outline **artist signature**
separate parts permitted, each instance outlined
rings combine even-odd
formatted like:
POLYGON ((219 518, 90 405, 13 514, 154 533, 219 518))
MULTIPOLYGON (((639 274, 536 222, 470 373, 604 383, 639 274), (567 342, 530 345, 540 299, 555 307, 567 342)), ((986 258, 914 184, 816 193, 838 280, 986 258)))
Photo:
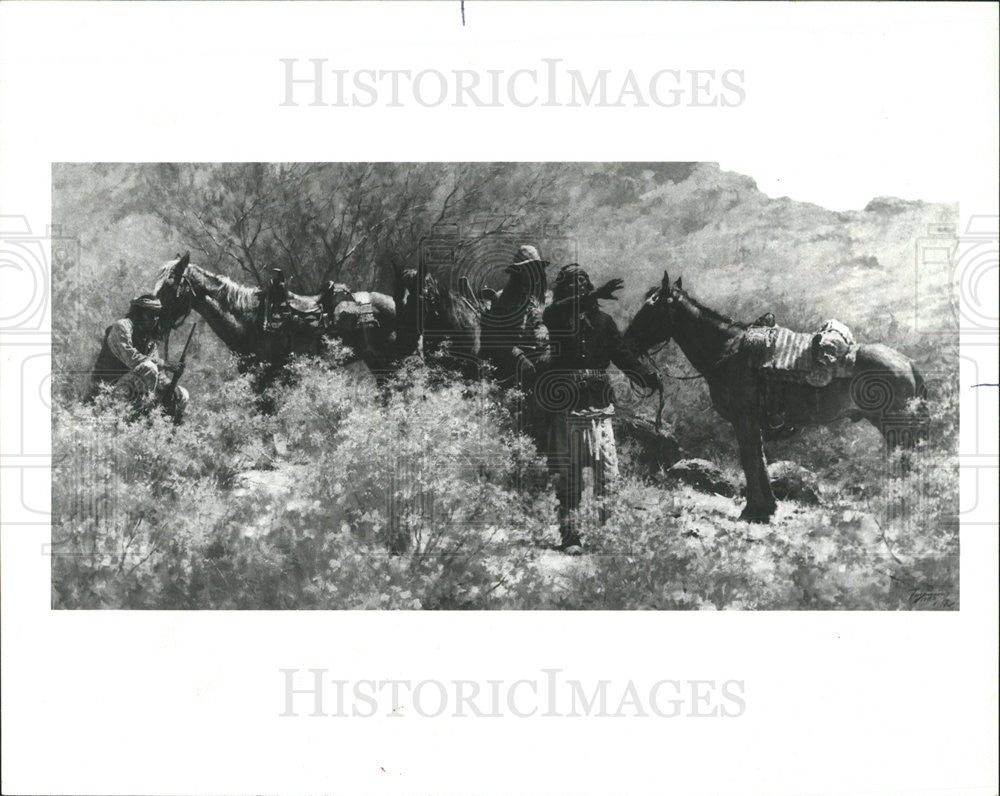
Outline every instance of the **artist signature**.
POLYGON ((908 600, 909 604, 915 607, 934 608, 953 609, 957 608, 957 601, 950 592, 914 589, 910 592, 908 600))

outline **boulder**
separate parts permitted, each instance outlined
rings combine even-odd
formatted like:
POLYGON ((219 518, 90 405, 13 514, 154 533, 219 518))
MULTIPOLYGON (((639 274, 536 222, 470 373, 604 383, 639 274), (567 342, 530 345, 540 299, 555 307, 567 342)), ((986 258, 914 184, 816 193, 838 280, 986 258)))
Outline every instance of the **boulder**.
POLYGON ((778 461, 767 465, 773 493, 778 500, 792 500, 808 505, 821 505, 821 490, 817 476, 808 469, 789 461, 778 461))
POLYGON ((700 491, 715 493, 728 497, 733 497, 737 494, 738 488, 735 482, 715 464, 706 460, 694 458, 681 460, 668 469, 667 473, 668 477, 690 486, 700 491))
POLYGON ((618 441, 627 445, 631 444, 635 464, 644 472, 650 475, 654 475, 662 468, 670 467, 681 458, 680 446, 673 434, 663 429, 657 430, 651 421, 633 417, 616 416, 614 420, 615 432, 618 441))

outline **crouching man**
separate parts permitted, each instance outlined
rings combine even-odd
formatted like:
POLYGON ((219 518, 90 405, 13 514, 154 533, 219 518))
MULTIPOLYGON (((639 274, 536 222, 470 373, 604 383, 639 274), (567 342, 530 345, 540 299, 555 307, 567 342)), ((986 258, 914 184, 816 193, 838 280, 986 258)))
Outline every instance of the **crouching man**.
POLYGON ((183 365, 169 366, 158 356, 156 343, 161 309, 160 301, 153 295, 145 294, 132 300, 127 315, 107 327, 100 352, 93 368, 89 400, 94 399, 102 385, 112 385, 114 397, 131 405, 134 410, 144 413, 156 405, 162 406, 176 423, 180 423, 189 399, 188 391, 178 385, 171 389, 168 374, 183 371, 183 365))
MULTIPOLYGON (((553 302, 544 312, 543 320, 549 332, 551 349, 546 366, 536 384, 536 400, 547 413, 548 430, 546 451, 550 469, 555 473, 563 552, 578 556, 582 550, 576 514, 582 499, 584 468, 591 468, 595 498, 603 496, 607 485, 618 476, 617 452, 613 430, 614 396, 607 369, 612 362, 635 383, 648 388, 659 387, 659 378, 627 345, 613 319, 598 308, 598 299, 616 299, 612 294, 624 284, 616 278, 596 290, 585 271, 575 263, 561 269, 554 286, 553 302)), ((606 517, 602 509, 601 522, 606 517)))

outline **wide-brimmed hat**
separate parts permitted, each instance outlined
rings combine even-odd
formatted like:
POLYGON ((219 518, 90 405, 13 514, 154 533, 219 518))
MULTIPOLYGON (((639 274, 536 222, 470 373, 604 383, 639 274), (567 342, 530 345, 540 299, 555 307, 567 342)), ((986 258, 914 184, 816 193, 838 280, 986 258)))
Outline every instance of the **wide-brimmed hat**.
POLYGON ((544 267, 549 265, 549 261, 541 259, 537 248, 531 245, 522 245, 517 249, 512 262, 505 270, 510 271, 518 267, 535 263, 540 264, 544 267))
POLYGON ((131 300, 130 305, 131 308, 158 312, 162 310, 162 304, 156 296, 151 294, 143 294, 131 300))

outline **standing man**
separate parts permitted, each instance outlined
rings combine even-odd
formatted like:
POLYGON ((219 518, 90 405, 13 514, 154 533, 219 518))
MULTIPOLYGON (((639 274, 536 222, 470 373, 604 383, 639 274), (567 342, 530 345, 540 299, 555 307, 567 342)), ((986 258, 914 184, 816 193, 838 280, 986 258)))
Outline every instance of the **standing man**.
POLYGON ((183 365, 175 366, 167 365, 157 354, 156 338, 162 306, 155 295, 145 294, 132 300, 126 317, 117 320, 106 329, 101 350, 94 365, 89 400, 94 399, 101 385, 112 384, 115 397, 128 402, 137 410, 146 411, 155 404, 163 406, 176 423, 180 423, 189 398, 188 392, 178 385, 171 392, 167 373, 183 372, 183 365))
POLYGON ((525 360, 533 365, 544 353, 547 345, 547 335, 542 318, 547 284, 545 270, 549 263, 541 258, 536 247, 522 244, 516 251, 512 262, 503 270, 508 276, 508 281, 503 290, 491 303, 481 320, 481 352, 496 368, 495 379, 505 386, 515 386, 518 382, 519 363, 523 367, 525 360))
MULTIPOLYGON (((494 366, 496 381, 505 387, 516 387, 529 397, 533 388, 536 369, 547 353, 548 335, 542 317, 547 285, 545 269, 549 263, 541 258, 536 247, 522 244, 516 251, 512 263, 504 269, 509 279, 502 292, 491 301, 489 308, 481 317, 481 355, 494 366)), ((539 432, 531 412, 523 411, 519 413, 519 425, 534 436, 539 432)), ((524 404, 525 410, 533 405, 529 399, 524 404)))
MULTIPOLYGON (((580 506, 583 488, 583 469, 592 468, 595 498, 603 496, 608 483, 618 477, 617 453, 612 424, 614 413, 614 396, 607 369, 612 362, 627 375, 633 383, 650 388, 659 387, 659 377, 628 346, 613 319, 598 308, 598 299, 616 300, 613 294, 624 285, 620 279, 611 280, 599 289, 595 289, 586 271, 575 263, 562 267, 554 285, 553 302, 544 312, 543 319, 550 336, 550 353, 545 370, 538 378, 535 393, 540 408, 547 413, 548 430, 546 450, 550 468, 556 475, 562 551, 578 556, 582 551, 578 522, 574 512, 580 506)), ((607 519, 602 509, 601 522, 607 519)))

